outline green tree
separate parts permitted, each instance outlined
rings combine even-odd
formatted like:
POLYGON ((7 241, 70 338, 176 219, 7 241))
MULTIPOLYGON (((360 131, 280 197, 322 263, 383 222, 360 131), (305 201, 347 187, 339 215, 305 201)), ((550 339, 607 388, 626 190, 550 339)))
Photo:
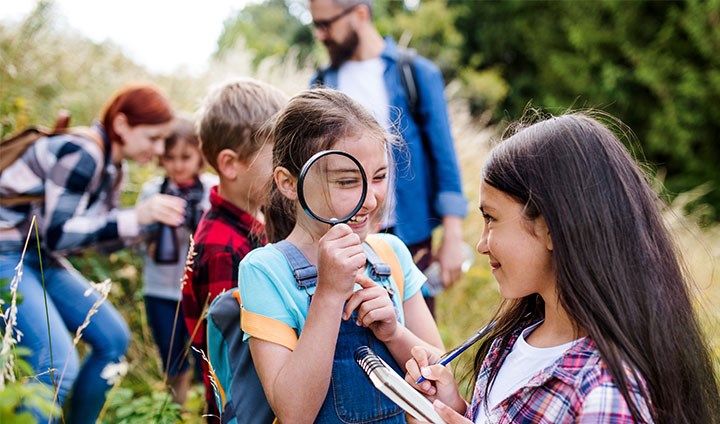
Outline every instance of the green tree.
MULTIPOLYGON (((716 189, 720 183, 720 171, 715 165, 720 159, 720 147, 716 142, 720 129, 720 47, 720 2, 693 0, 682 2, 619 1, 571 2, 509 0, 502 2, 457 2, 457 28, 465 36, 461 64, 476 69, 497 69, 510 88, 507 98, 497 109, 513 120, 518 118, 529 103, 557 113, 568 108, 594 107, 607 111, 623 120, 637 135, 649 163, 667 172, 666 185, 670 194, 687 191, 707 182, 716 189)), ((706 216, 720 219, 720 193, 714 190, 702 200, 713 208, 706 216)))
POLYGON ((228 17, 225 21, 223 30, 219 38, 216 57, 220 58, 225 54, 235 48, 241 43, 254 54, 253 64, 256 68, 263 60, 270 57, 286 56, 292 51, 296 56, 298 65, 302 66, 313 51, 313 35, 310 29, 290 12, 290 6, 296 8, 301 7, 295 2, 288 3, 284 0, 268 0, 262 3, 251 4, 238 11, 234 16, 228 17))

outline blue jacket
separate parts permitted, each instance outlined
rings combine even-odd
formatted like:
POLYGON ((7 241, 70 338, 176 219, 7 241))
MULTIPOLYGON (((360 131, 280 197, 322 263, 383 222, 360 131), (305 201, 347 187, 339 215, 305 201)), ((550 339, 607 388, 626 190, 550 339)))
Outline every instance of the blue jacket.
MULTIPOLYGON (((460 172, 453 144, 444 92, 444 81, 438 68, 430 60, 418 55, 414 61, 415 77, 420 99, 419 112, 421 116, 421 127, 414 121, 409 111, 409 102, 399 76, 397 61, 397 44, 390 38, 385 38, 386 44, 381 56, 386 65, 384 77, 390 103, 390 122, 394 122, 404 143, 394 148, 397 172, 395 189, 396 201, 394 233, 408 245, 426 240, 431 237, 432 230, 439 225, 443 216, 466 216, 467 203, 463 194, 460 172), (428 140, 429 150, 424 147, 421 134, 425 134, 428 140)), ((338 81, 338 69, 329 67, 324 73, 324 85, 336 88, 338 81)), ((316 85, 317 74, 311 79, 311 85, 316 85)))

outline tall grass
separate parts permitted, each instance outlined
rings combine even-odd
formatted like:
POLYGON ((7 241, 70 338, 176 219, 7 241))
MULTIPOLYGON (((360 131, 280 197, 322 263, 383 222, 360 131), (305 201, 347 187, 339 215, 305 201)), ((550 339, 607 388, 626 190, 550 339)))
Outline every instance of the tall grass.
MULTIPOLYGON (((4 325, 2 332, 0 352, 0 414, 1 422, 11 422, 8 420, 25 420, 29 422, 33 420, 28 409, 33 409, 50 420, 59 415, 60 411, 56 404, 57 390, 53 393, 49 387, 33 380, 31 367, 18 355, 22 352, 30 353, 15 346, 23 336, 22 332, 16 328, 17 324, 19 284, 22 280, 25 256, 33 229, 37 230, 37 218, 33 216, 19 262, 15 268, 15 272, 8 286, 11 298, 9 305, 5 306, 4 302, 0 302, 0 315, 3 319, 4 325), (19 379, 17 373, 25 373, 23 377, 19 379)), ((53 376, 54 368, 47 371, 53 376)), ((0 289, 4 283, 0 281, 0 289)))

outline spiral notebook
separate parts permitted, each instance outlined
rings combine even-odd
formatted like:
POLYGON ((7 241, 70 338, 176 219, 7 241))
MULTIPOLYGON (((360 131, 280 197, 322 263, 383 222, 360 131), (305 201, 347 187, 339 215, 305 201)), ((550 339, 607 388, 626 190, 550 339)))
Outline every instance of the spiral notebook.
POLYGON ((410 385, 385 362, 378 356, 368 346, 362 346, 355 350, 354 359, 364 371, 370 379, 373 385, 396 404, 402 408, 416 419, 434 424, 446 424, 433 408, 431 402, 410 385))

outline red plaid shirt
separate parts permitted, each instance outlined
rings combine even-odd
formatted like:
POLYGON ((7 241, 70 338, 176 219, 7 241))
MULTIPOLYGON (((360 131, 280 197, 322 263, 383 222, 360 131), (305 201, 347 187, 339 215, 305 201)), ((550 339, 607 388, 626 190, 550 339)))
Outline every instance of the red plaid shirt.
MULTIPOLYGON (((253 249, 266 244, 263 225, 248 213, 228 202, 219 195, 216 186, 210 190, 210 207, 203 216, 194 235, 194 249, 196 253, 192 267, 186 271, 186 282, 182 288, 182 305, 186 324, 192 337, 193 346, 207 354, 206 315, 207 309, 214 298, 221 293, 238 285, 238 267, 241 259, 253 249)), ((206 388, 206 398, 212 411, 216 413, 213 391, 208 376, 208 364, 203 361, 203 378, 206 388)))
MULTIPOLYGON (((549 423, 568 423, 572 422, 595 423, 634 423, 629 407, 611 376, 594 343, 590 337, 585 337, 568 350, 552 365, 534 375, 526 385, 505 399, 490 411, 488 420, 484 419, 479 421, 483 423, 506 424, 518 422, 549 423)), ((475 388, 472 401, 465 416, 476 423, 478 415, 483 415, 485 406, 485 387, 488 383, 491 362, 501 356, 500 365, 510 352, 520 333, 526 326, 521 326, 510 337, 508 346, 502 351, 500 338, 494 341, 482 365, 475 388)), ((646 389, 644 381, 636 382, 631 373, 630 369, 626 367, 626 373, 631 385, 630 392, 646 423, 653 423, 648 404, 641 394, 640 384, 646 389)))

